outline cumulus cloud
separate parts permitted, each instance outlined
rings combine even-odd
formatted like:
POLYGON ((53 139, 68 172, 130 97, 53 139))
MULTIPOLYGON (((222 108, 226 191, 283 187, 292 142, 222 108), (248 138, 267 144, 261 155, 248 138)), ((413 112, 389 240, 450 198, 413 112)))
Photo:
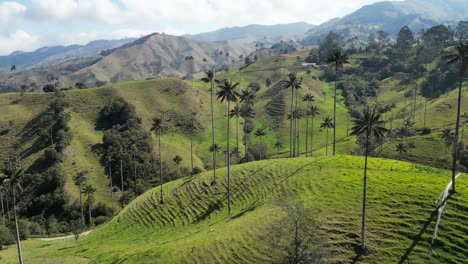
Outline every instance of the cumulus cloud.
POLYGON ((20 3, 7 1, 8 2, 0 2, 0 23, 2 27, 10 25, 16 22, 18 22, 22 20, 26 11, 26 7, 20 3))
POLYGON ((21 50, 30 50, 34 49, 38 47, 42 44, 38 36, 34 36, 23 30, 19 29, 10 33, 2 34, 0 36, 0 43, 3 43, 0 46, 0 54, 8 54, 14 51, 21 50))

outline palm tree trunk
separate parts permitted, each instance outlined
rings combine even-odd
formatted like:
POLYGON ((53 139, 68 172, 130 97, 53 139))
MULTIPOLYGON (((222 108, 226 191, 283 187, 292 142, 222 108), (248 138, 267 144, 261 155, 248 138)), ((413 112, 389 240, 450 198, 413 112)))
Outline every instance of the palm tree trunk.
POLYGON ((230 215, 231 211, 230 183, 230 129, 229 114, 230 102, 228 98, 227 103, 227 148, 227 184, 228 204, 228 215, 230 215))
POLYGON ((79 182, 79 186, 80 200, 81 216, 83 225, 85 225, 84 212, 82 200, 82 181, 80 178, 79 182))
POLYGON ((309 115, 307 115, 306 120, 306 135, 305 150, 306 157, 308 157, 308 130, 309 126, 308 125, 309 115))
POLYGON ((293 104, 294 96, 294 86, 292 86, 291 89, 291 102, 290 119, 290 157, 293 157, 293 136, 294 138, 293 129, 293 110, 294 102, 293 104))
MULTIPOLYGON (((211 103, 211 121, 212 139, 212 145, 214 148, 215 143, 214 126, 214 113, 213 98, 214 86, 212 80, 211 83, 210 99, 211 103)), ((213 184, 217 183, 216 182, 216 154, 213 150, 213 184)))
POLYGON ((461 74, 459 84, 458 104, 457 109, 456 125, 453 144, 453 151, 452 172, 452 188, 451 192, 454 193, 456 192, 456 187, 455 178, 457 169, 458 149, 458 138, 460 123, 461 98, 462 94, 463 76, 463 74, 461 74))
POLYGON ((160 181, 160 203, 164 203, 163 194, 163 186, 162 169, 162 164, 161 147, 161 132, 160 130, 158 134, 159 156, 159 163, 160 181))
POLYGON ((11 216, 10 212, 9 203, 8 196, 6 196, 6 203, 7 213, 8 223, 12 222, 11 221, 11 216))
POLYGON ((0 191, 0 200, 2 212, 2 220, 3 224, 7 225, 6 224, 5 214, 4 207, 3 196, 3 192, 0 191))
POLYGON ((300 154, 300 119, 297 119, 297 132, 296 130, 297 138, 297 155, 299 158, 300 154))
POLYGON ((236 163, 239 164, 239 143, 238 126, 238 118, 236 115, 236 163))
POLYGON ((336 147, 336 127, 337 123, 336 116, 336 110, 337 94, 337 90, 338 72, 338 68, 336 65, 335 71, 336 75, 335 73, 336 79, 335 77, 334 94, 334 119, 335 125, 333 128, 333 155, 335 155, 336 147))
POLYGON ((423 127, 425 130, 426 126, 426 122, 427 106, 427 100, 428 102, 427 98, 426 98, 424 106, 424 114, 423 127))
POLYGON ((367 162, 368 158, 369 140, 369 133, 366 133, 366 141, 365 160, 364 169, 363 188, 363 196, 362 215, 362 234, 361 249, 364 251, 366 249, 365 242, 365 225, 366 205, 367 185, 367 162))
MULTIPOLYGON (((191 133, 190 138, 190 145, 191 161, 191 175, 195 174, 194 173, 194 167, 193 163, 194 165, 193 158, 193 127, 191 133)), ((193 126, 193 124, 191 125, 193 126)))
POLYGON ((94 227, 93 226, 91 211, 91 199, 89 193, 88 196, 88 209, 89 221, 90 227, 94 227))
POLYGON ((313 133, 314 125, 313 127, 314 122, 314 118, 312 116, 311 121, 311 128, 310 143, 311 144, 310 149, 310 155, 312 158, 313 154, 313 133))
POLYGON ((135 153, 133 154, 134 168, 134 190, 136 196, 137 194, 137 169, 136 164, 135 153))
POLYGON ((120 161, 120 168, 121 184, 121 191, 124 192, 124 185, 123 170, 123 162, 121 158, 120 161))
POLYGON ((114 214, 115 214, 114 203, 113 191, 113 187, 112 172, 111 166, 109 163, 109 169, 110 185, 110 191, 111 201, 111 205, 113 213, 114 214))
POLYGON ((414 103, 413 108, 413 122, 415 122, 416 105, 417 103, 417 84, 415 84, 414 87, 414 100, 413 105, 414 103))
POLYGON ((23 260, 21 244, 19 229, 18 221, 17 217, 16 208, 16 200, 15 189, 14 186, 12 191, 13 193, 13 208, 15 224, 16 237, 17 243, 18 259, 20 264, 23 264, 23 260))
POLYGON ((326 130, 326 156, 328 156, 328 127, 326 130))

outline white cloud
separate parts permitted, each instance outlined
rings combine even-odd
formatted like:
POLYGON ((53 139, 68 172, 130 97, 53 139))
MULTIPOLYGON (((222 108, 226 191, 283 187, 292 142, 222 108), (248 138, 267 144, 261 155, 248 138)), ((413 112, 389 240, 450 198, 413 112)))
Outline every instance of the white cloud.
POLYGON ((31 50, 40 47, 41 43, 38 36, 34 36, 20 29, 19 29, 11 33, 0 35, 0 43, 3 43, 0 46, 0 54, 8 54, 14 51, 21 50, 31 50))
POLYGON ((4 27, 9 26, 7 25, 13 24, 22 20, 25 12, 26 12, 26 7, 16 2, 12 2, 8 1, 6 2, 0 2, 0 24, 4 27))

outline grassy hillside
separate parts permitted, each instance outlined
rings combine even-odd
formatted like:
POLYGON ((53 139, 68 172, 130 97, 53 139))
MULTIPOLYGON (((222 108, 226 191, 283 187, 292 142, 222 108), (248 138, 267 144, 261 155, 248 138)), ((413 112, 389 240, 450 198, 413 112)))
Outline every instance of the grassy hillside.
MULTIPOLYGON (((451 197, 442 217, 437 243, 430 249, 429 245, 434 227, 436 201, 450 179, 449 172, 404 162, 373 158, 369 159, 368 202, 368 244, 371 254, 364 256, 357 255, 354 250, 359 244, 363 157, 336 156, 327 158, 305 158, 270 160, 234 166, 232 170, 232 193, 233 209, 231 217, 227 216, 225 189, 225 170, 220 170, 217 185, 211 186, 211 173, 181 179, 164 185, 166 197, 165 204, 159 204, 159 188, 152 189, 136 199, 109 223, 99 228, 92 234, 79 240, 43 241, 30 240, 23 243, 24 256, 27 263, 212 263, 269 263, 271 244, 261 238, 268 225, 282 215, 276 203, 279 197, 285 198, 289 197, 303 202, 313 211, 318 223, 318 229, 331 263, 349 263, 353 262, 378 263, 465 263, 468 258, 467 244, 468 230, 464 224, 468 219, 468 208, 466 204, 468 179, 466 174, 459 178, 459 193, 451 197)), ((1 263, 15 263, 15 249, 12 245, 8 250, 0 252, 1 263)))

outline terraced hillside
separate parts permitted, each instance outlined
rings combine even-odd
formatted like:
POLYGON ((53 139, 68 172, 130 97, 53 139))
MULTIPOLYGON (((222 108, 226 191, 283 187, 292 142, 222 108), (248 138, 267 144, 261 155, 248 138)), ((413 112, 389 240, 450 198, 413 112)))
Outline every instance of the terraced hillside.
MULTIPOLYGON (((330 263, 465 263, 468 259, 468 236, 467 175, 459 177, 458 193, 450 197, 442 218, 437 241, 430 247, 435 218, 436 201, 450 179, 449 172, 404 162, 374 158, 369 159, 368 202, 368 244, 371 254, 364 256, 356 255, 355 249, 359 244, 363 157, 336 156, 328 158, 305 158, 270 160, 234 166, 232 170, 232 192, 233 210, 231 216, 227 217, 225 187, 225 170, 221 170, 216 185, 211 185, 211 173, 185 178, 163 185, 166 197, 164 205, 159 203, 159 188, 152 189, 136 199, 109 223, 76 242, 72 239, 57 241, 45 241, 30 240, 22 243, 26 263, 253 263, 270 263, 272 255, 271 242, 261 238, 269 225, 283 215, 277 204, 278 199, 293 198, 304 203, 312 211, 318 226, 317 230, 322 238, 322 246, 330 263)), ((15 263, 15 251, 13 246, 0 253, 1 263, 15 263)))

